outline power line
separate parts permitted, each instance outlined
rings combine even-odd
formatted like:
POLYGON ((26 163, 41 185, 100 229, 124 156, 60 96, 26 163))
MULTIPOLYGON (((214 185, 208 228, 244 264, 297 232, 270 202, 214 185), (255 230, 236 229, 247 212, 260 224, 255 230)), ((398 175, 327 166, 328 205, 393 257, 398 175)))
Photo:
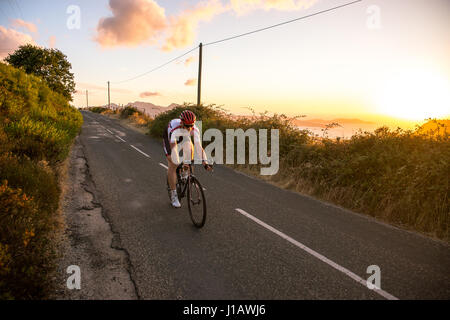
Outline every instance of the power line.
POLYGON ((363 1, 364 0, 358 0, 356 1, 350 2, 345 4, 324 10, 311 14, 290 20, 280 23, 248 32, 230 37, 215 41, 204 44, 203 46, 206 46, 215 44, 226 41, 231 40, 248 35, 263 31, 280 26, 301 20, 331 11, 363 1))
MULTIPOLYGON (((203 46, 207 46, 231 40, 248 35, 267 30, 273 28, 308 18, 328 12, 332 11, 361 2, 364 0, 358 0, 347 3, 334 7, 307 15, 297 18, 280 23, 248 32, 237 35, 219 40, 203 44, 203 46)), ((126 80, 115 82, 110 82, 113 84, 119 84, 133 80, 141 77, 151 73, 161 68, 182 57, 198 49, 198 47, 195 47, 187 52, 165 63, 146 72, 126 80)))
POLYGON ((157 70, 167 65, 184 56, 198 49, 198 47, 196 47, 183 54, 174 58, 169 61, 150 70, 146 72, 132 78, 125 80, 117 82, 110 82, 113 84, 118 84, 126 82, 139 78, 157 70))

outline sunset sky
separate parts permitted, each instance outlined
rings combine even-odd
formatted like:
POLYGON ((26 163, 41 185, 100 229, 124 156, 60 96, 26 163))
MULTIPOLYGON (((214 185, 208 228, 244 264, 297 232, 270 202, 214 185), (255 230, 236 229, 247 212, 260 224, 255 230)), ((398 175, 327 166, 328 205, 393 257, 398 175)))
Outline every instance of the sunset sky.
MULTIPOLYGON (((218 104, 235 113, 244 113, 249 106, 256 110, 325 118, 342 117, 382 121, 387 116, 405 120, 422 120, 429 117, 444 118, 450 116, 450 0, 371 0, 361 2, 330 12, 237 39, 207 46, 203 50, 202 102, 218 104)), ((117 83, 134 77, 158 66, 196 47, 200 42, 207 43, 268 26, 353 1, 319 0, 208 0, 203 1, 121 0, 70 1, 62 0, 0 0, 0 59, 24 42, 60 49, 72 64, 78 91, 73 102, 78 107, 86 106, 84 91, 88 88, 90 106, 107 104, 106 82, 111 80, 111 102, 118 103, 145 101, 160 105, 196 101, 197 87, 198 50, 152 73, 127 82, 117 83), (67 10, 72 4, 80 8, 80 28, 69 28, 74 22, 67 10)))

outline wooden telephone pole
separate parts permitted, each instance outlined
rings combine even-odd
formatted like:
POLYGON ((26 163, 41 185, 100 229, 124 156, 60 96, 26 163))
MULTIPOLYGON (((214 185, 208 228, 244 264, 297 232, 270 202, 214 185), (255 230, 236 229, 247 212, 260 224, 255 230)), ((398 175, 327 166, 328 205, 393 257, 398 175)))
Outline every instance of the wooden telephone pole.
POLYGON ((110 83, 108 80, 107 84, 108 82, 108 108, 111 109, 110 100, 110 83))
POLYGON ((87 109, 89 107, 88 100, 88 90, 86 90, 86 103, 87 109))
POLYGON ((198 79, 198 83, 197 102, 197 106, 200 106, 201 102, 201 86, 202 68, 202 43, 200 43, 199 46, 199 60, 198 79))

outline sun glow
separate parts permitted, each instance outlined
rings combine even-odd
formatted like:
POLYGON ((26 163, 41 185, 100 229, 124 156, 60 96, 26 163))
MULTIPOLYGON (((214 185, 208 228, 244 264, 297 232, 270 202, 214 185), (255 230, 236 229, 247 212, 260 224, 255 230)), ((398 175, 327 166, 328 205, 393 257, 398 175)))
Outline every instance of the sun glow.
POLYGON ((382 88, 375 98, 376 107, 380 113, 394 117, 411 120, 423 120, 429 118, 443 118, 450 115, 450 81, 441 74, 427 70, 414 70, 395 75, 384 83, 382 88))

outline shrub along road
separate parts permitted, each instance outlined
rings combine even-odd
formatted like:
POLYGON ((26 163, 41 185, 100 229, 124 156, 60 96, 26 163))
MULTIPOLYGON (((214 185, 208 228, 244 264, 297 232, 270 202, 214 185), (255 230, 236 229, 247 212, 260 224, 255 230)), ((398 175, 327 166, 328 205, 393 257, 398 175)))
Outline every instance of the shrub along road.
POLYGON ((166 190, 166 161, 159 141, 120 125, 118 121, 101 115, 83 111, 84 123, 80 137, 90 174, 95 186, 95 195, 119 243, 114 245, 126 251, 131 265, 129 269, 138 297, 147 299, 450 299, 450 251, 447 244, 387 225, 366 217, 311 198, 294 193, 246 176, 224 166, 216 166, 213 175, 197 167, 196 174, 206 189, 208 215, 205 227, 200 230, 195 229, 190 220, 184 198, 181 209, 173 209, 169 203, 166 190), (370 275, 366 269, 372 265, 379 266, 381 273, 381 290, 369 290, 364 282, 370 275))

